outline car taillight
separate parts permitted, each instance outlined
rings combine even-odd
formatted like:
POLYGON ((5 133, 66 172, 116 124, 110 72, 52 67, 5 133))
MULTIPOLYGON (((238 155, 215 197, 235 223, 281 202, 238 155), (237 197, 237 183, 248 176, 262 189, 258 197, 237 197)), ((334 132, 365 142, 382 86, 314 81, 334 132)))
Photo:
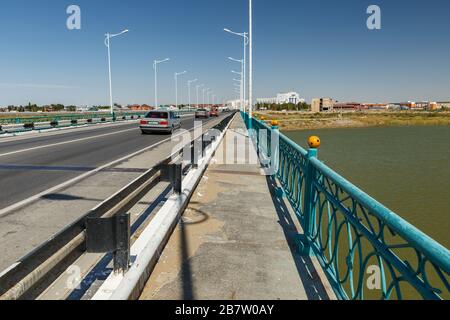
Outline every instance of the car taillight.
POLYGON ((140 122, 141 125, 147 125, 148 123, 148 121, 142 120, 140 122))
POLYGON ((166 121, 162 121, 158 124, 163 125, 168 125, 168 122, 166 121))

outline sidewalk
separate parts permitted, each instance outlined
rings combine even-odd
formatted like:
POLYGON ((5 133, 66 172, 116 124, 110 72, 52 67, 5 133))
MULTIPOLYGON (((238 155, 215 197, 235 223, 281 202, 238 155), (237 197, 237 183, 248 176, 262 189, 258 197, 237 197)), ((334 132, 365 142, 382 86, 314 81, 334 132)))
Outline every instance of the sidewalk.
POLYGON ((295 236, 302 231, 286 200, 277 198, 273 189, 275 181, 261 174, 261 167, 255 160, 257 156, 253 146, 247 136, 247 132, 241 117, 237 116, 233 122, 197 189, 182 219, 176 228, 151 276, 140 298, 144 300, 191 300, 196 299, 219 300, 275 300, 279 299, 300 300, 335 299, 315 258, 300 256, 295 248, 295 236), (222 164, 223 155, 233 156, 235 164, 222 164), (235 147, 233 141, 237 137, 237 150, 247 150, 246 154, 230 149, 235 147))

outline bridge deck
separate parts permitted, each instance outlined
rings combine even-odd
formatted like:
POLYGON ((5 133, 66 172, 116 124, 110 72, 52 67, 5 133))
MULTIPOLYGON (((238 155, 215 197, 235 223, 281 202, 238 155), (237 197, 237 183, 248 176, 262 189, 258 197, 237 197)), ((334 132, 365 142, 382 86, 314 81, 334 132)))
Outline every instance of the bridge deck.
POLYGON ((180 299, 188 300, 199 299, 247 300, 252 299, 289 299, 294 300, 333 299, 334 296, 315 258, 300 256, 297 251, 294 237, 302 231, 286 200, 277 198, 273 189, 275 181, 261 174, 261 167, 256 160, 256 153, 250 141, 242 119, 238 116, 233 122, 226 136, 198 187, 182 219, 176 228, 141 296, 143 300, 180 299), (247 150, 246 154, 232 151, 232 140, 239 136, 237 150, 247 150), (225 155, 237 164, 223 161, 225 155))

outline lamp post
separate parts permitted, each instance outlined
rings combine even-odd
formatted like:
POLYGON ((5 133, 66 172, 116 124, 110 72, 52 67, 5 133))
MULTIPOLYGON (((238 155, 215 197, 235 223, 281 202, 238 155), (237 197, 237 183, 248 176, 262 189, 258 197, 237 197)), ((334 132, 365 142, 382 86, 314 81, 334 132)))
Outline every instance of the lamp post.
POLYGON ((242 76, 243 86, 243 98, 245 102, 244 109, 245 111, 245 106, 247 103, 247 97, 246 93, 247 89, 246 77, 247 69, 247 47, 249 44, 249 40, 248 33, 244 32, 242 33, 238 33, 225 28, 224 31, 241 37, 243 38, 243 47, 244 51, 243 60, 243 72, 242 76))
POLYGON ((110 51, 111 45, 111 39, 129 32, 129 31, 130 30, 126 29, 121 32, 116 34, 108 34, 110 33, 105 34, 105 44, 108 49, 108 59, 109 79, 110 100, 110 110, 111 114, 113 117, 113 122, 115 119, 114 108, 113 104, 112 89, 112 82, 111 61, 111 49, 110 51))
MULTIPOLYGON (((242 60, 235 59, 231 57, 228 58, 228 59, 235 62, 241 63, 241 72, 231 71, 234 73, 241 75, 242 79, 243 78, 244 70, 244 62, 243 58, 242 60)), ((244 88, 244 84, 242 80, 241 83, 241 92, 240 97, 241 103, 241 107, 244 106, 244 88)), ((244 107, 244 111, 245 111, 245 107, 244 107)))
POLYGON ((197 110, 199 107, 199 89, 205 86, 204 85, 203 83, 202 85, 198 85, 196 86, 197 100, 197 110))
POLYGON ((197 82, 198 80, 199 79, 195 79, 193 80, 189 80, 188 83, 188 94, 189 104, 189 108, 191 108, 191 84, 197 82))
POLYGON ((249 125, 250 130, 252 126, 253 110, 253 9, 252 0, 249 0, 249 119, 250 117, 249 125))
POLYGON ((168 58, 166 58, 166 59, 158 61, 159 60, 155 60, 153 65, 155 78, 155 108, 158 108, 158 97, 157 88, 158 90, 157 83, 157 68, 158 64, 166 62, 171 60, 168 58))
POLYGON ((203 107, 205 107, 205 93, 210 90, 209 88, 205 88, 201 91, 203 92, 203 97, 202 101, 203 103, 203 107))
POLYGON ((184 71, 180 73, 175 73, 175 83, 176 91, 175 89, 176 93, 176 107, 178 110, 178 77, 181 75, 183 75, 187 73, 187 71, 184 71))
POLYGON ((208 89, 207 94, 207 104, 209 107, 210 103, 210 97, 212 93, 213 92, 209 90, 211 89, 208 89))

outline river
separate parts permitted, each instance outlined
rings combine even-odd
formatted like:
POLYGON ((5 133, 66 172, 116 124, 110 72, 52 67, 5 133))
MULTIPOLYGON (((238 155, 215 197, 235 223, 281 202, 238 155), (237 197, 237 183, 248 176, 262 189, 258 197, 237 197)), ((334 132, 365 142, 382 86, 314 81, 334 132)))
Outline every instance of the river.
POLYGON ((285 132, 286 135, 302 146, 306 145, 307 138, 311 135, 318 135, 322 142, 319 153, 319 158, 344 177, 362 189, 405 219, 448 248, 450 247, 450 126, 408 126, 404 127, 383 127, 347 129, 331 129, 285 132))

